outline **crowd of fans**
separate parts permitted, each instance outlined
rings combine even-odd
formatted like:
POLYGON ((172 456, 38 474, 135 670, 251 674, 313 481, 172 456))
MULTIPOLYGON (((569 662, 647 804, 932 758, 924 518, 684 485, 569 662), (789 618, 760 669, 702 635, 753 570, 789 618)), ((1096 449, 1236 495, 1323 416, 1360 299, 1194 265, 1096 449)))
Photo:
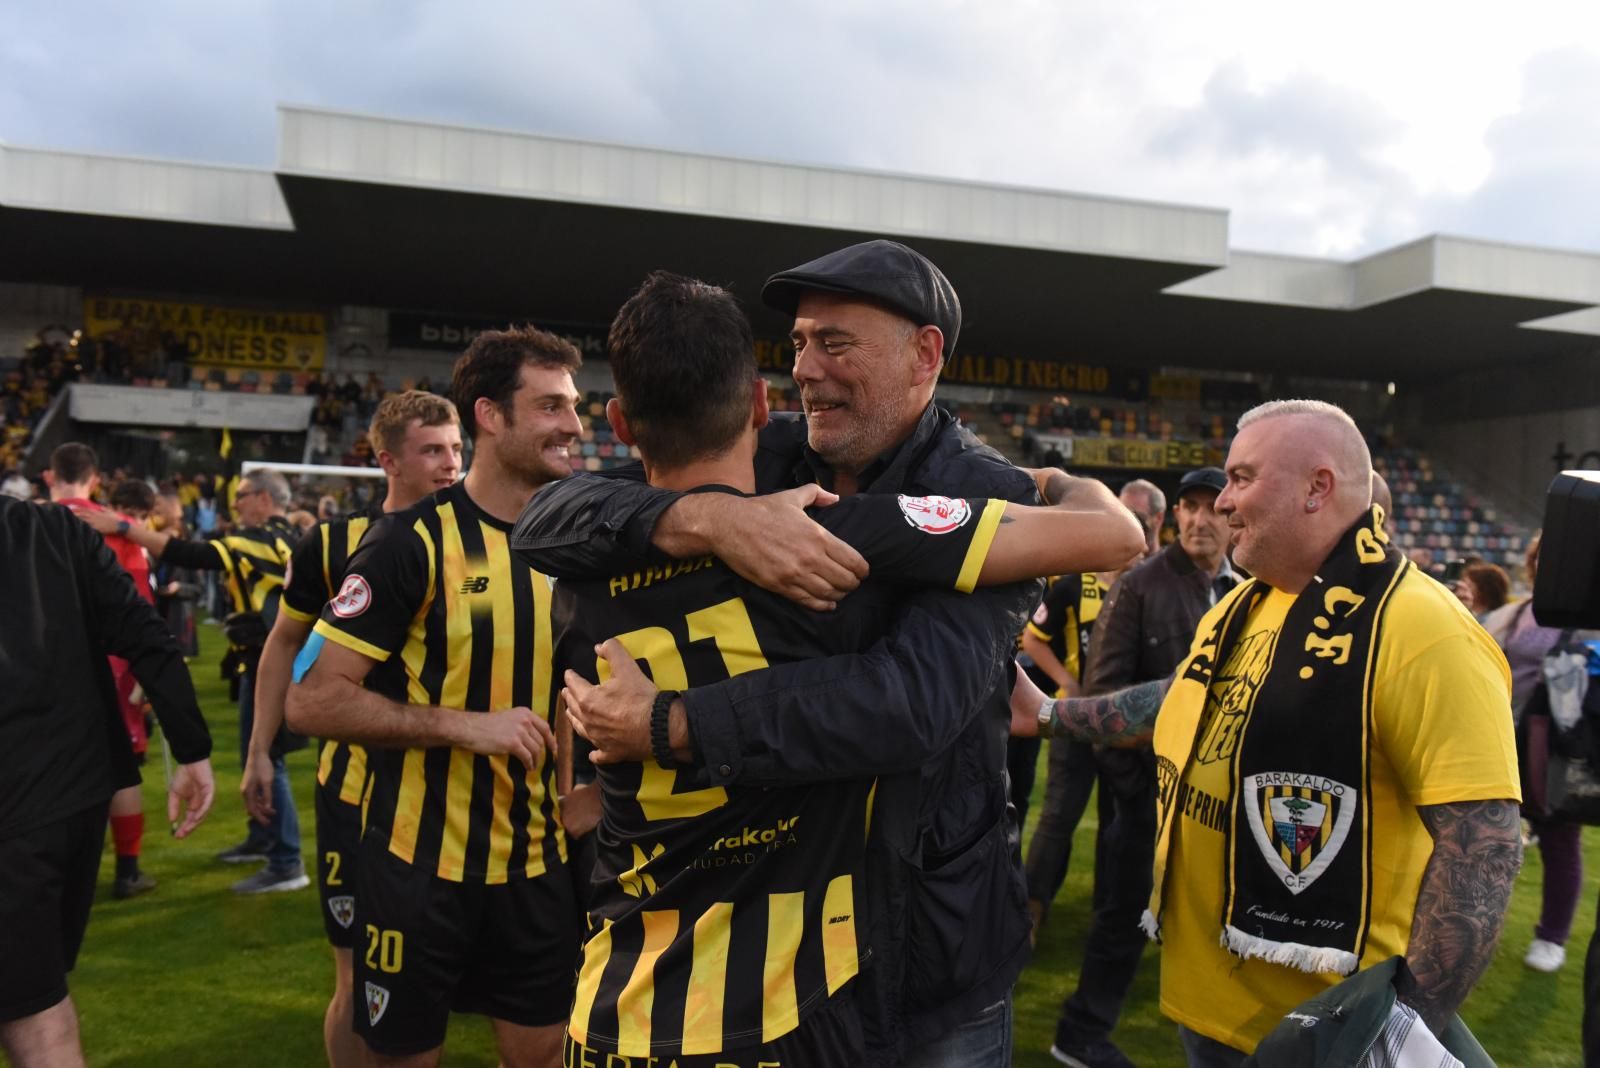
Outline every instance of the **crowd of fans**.
MULTIPOLYGON (((444 394, 445 386, 426 375, 389 382, 378 374, 259 371, 191 365, 184 341, 170 332, 126 327, 102 338, 54 325, 43 329, 21 356, 0 356, 0 492, 22 498, 42 491, 38 484, 28 485, 19 470, 37 425, 65 384, 76 381, 158 387, 263 392, 314 397, 307 454, 312 463, 353 467, 377 467, 376 456, 365 429, 382 398, 411 389, 444 394)), ((1051 443, 1073 436, 1197 442, 1208 448, 1208 462, 1217 462, 1236 413, 1180 402, 1144 404, 1083 403, 1058 395, 1047 400, 976 403, 942 397, 936 401, 1014 461, 1059 466, 1065 461, 1051 443)), ((1499 517, 1493 508, 1432 468, 1426 456, 1374 440, 1374 465, 1395 487, 1395 539, 1426 566, 1443 566, 1454 559, 1515 568, 1527 545, 1525 534, 1499 517)), ((575 471, 599 471, 634 459, 638 452, 619 440, 604 416, 610 392, 590 391, 579 406, 584 433, 570 460, 575 471)), ((799 411, 799 391, 786 382, 770 388, 769 401, 773 411, 799 411)), ((330 487, 341 504, 363 493, 341 482, 330 487)))

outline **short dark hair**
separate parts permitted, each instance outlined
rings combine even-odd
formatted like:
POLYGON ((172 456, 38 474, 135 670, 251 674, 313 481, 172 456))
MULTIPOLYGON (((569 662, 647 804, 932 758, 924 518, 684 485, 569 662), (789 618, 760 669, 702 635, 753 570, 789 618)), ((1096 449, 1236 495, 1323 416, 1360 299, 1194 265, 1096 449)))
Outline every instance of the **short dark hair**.
POLYGON ((695 459, 725 452, 749 425, 751 384, 757 375, 753 335, 748 320, 729 291, 697 280, 663 271, 652 272, 616 314, 608 335, 608 353, 619 402, 645 459, 652 464, 675 468, 695 459))
POLYGON ((108 496, 108 502, 113 509, 124 512, 135 513, 149 513, 155 507, 156 493, 145 480, 129 478, 118 482, 111 490, 108 496))
POLYGON ((475 406, 476 399, 487 398, 510 414, 510 399, 520 384, 521 369, 524 364, 575 371, 582 363, 581 355, 572 344, 554 334, 525 325, 479 333, 454 365, 451 392, 465 433, 475 441, 477 430, 475 406))
POLYGON ((98 472, 98 461, 96 453, 88 445, 77 442, 68 442, 57 447, 51 455, 50 468, 56 480, 70 484, 82 484, 98 472))

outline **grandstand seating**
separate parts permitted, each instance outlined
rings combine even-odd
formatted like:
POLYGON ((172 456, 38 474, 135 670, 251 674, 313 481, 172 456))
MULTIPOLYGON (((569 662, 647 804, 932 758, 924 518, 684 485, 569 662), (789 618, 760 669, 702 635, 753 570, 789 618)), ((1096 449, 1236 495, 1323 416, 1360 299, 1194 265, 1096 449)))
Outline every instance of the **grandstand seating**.
MULTIPOLYGON (((982 438, 1019 463, 1038 463, 1044 456, 1040 444, 1052 438, 1109 437, 1140 440, 1200 442, 1220 455, 1237 414, 1171 401, 1156 403, 1078 403, 1060 395, 1049 399, 975 402, 945 396, 936 400, 982 438)), ((1375 466, 1389 481, 1394 495, 1398 541, 1404 549, 1427 548, 1437 557, 1476 556, 1502 565, 1519 563, 1526 541, 1525 532, 1501 519, 1491 506, 1435 469, 1426 456, 1401 448, 1375 448, 1375 466)), ((361 440, 372 400, 371 388, 412 389, 413 382, 368 383, 353 412, 333 397, 350 388, 315 373, 197 366, 190 368, 186 389, 287 395, 328 394, 313 419, 328 437, 322 455, 368 462, 361 440)), ((0 401, 8 402, 0 442, 0 469, 15 465, 51 396, 81 372, 69 347, 55 345, 48 367, 29 357, 0 356, 0 401)), ((618 440, 604 413, 609 392, 590 391, 578 405, 583 434, 570 459, 574 471, 599 471, 631 461, 638 451, 618 440)), ((788 383, 772 385, 768 398, 773 411, 797 411, 801 407, 798 389, 788 383)), ((165 378, 134 373, 119 379, 129 385, 167 387, 165 378)))
POLYGON ((1428 548, 1437 559, 1474 556, 1507 567, 1521 564, 1527 540, 1525 531, 1501 517, 1494 508, 1456 482, 1437 471, 1427 457, 1412 449, 1390 448, 1375 451, 1373 464, 1389 483, 1394 500, 1397 542, 1405 549, 1428 548))

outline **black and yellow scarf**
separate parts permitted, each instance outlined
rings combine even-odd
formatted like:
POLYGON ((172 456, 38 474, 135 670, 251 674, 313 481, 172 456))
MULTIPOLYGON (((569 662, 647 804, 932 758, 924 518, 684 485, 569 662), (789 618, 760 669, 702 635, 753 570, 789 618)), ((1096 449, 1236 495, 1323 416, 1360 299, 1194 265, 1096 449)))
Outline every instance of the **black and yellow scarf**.
MULTIPOLYGON (((1143 926, 1157 938, 1172 828, 1188 765, 1215 715, 1241 717, 1231 761, 1231 792, 1225 824, 1226 890, 1221 920, 1224 942, 1233 953, 1311 972, 1352 973, 1361 958, 1371 917, 1370 806, 1373 681, 1385 608, 1409 562, 1389 544, 1382 527, 1382 510, 1376 507, 1347 531, 1308 587, 1296 598, 1266 656, 1266 668, 1241 687, 1211 687, 1218 665, 1226 665, 1253 609, 1271 589, 1257 579, 1241 586, 1226 599, 1216 622, 1175 678, 1157 721, 1158 831, 1154 888, 1143 926)), ((1204 873, 1186 872, 1184 878, 1207 878, 1204 873)))

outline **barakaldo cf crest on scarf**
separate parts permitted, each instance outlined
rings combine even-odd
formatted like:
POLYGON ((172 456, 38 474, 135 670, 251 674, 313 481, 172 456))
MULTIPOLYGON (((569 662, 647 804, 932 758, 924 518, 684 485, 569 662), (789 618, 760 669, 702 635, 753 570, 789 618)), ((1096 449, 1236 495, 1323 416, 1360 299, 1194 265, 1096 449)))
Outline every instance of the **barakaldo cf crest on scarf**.
POLYGON ((1329 868, 1346 841, 1357 810, 1357 789, 1324 776, 1282 772, 1251 774, 1243 785, 1243 800, 1257 847, 1289 891, 1297 896, 1329 868))

